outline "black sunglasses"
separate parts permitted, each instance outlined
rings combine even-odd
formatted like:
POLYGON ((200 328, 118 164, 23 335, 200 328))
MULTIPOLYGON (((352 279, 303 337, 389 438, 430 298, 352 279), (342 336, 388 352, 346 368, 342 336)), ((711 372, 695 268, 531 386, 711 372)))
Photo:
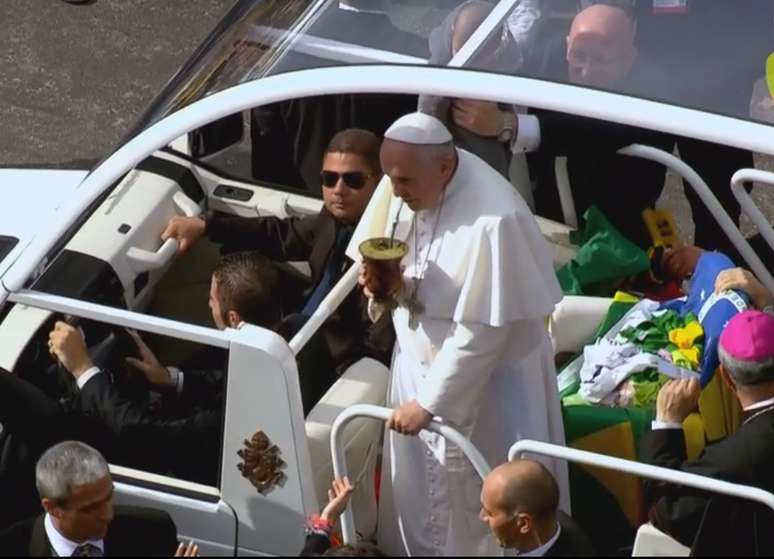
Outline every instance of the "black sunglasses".
POLYGON ((362 189, 365 185, 366 181, 370 174, 362 172, 348 172, 340 173, 332 171, 327 171, 323 170, 321 173, 321 181, 323 186, 327 188, 331 188, 335 187, 339 180, 341 178, 346 186, 354 190, 362 189))

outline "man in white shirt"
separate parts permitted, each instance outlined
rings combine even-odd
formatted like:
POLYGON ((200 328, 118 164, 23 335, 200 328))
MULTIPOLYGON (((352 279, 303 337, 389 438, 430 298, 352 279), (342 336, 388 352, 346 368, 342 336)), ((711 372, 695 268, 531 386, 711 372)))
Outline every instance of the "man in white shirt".
POLYGON ((0 556, 51 556, 70 557, 135 556, 172 556, 176 551, 177 530, 168 513, 146 509, 112 506, 113 484, 107 463, 99 452, 85 444, 74 441, 66 441, 53 446, 40 457, 35 470, 36 484, 45 514, 16 524, 0 534, 0 556))
POLYGON ((485 479, 481 495, 481 520, 487 523, 494 537, 502 548, 515 552, 519 556, 540 557, 544 556, 563 557, 594 556, 595 552, 588 539, 572 519, 557 509, 559 501, 559 488, 551 473, 540 463, 528 460, 515 460, 495 468, 485 479))
MULTIPOLYGON (((482 483, 461 451, 433 433, 421 432, 435 416, 458 427, 479 448, 490 463, 505 462, 507 448, 516 440, 526 438, 564 444, 564 437, 551 348, 544 322, 561 296, 553 270, 551 252, 526 204, 503 177, 476 156, 453 146, 450 132, 435 118, 417 112, 399 119, 386 133, 381 156, 384 173, 390 178, 378 190, 357 229, 350 250, 368 237, 393 235, 409 244, 392 317, 398 339, 393 359, 389 405, 394 409, 385 443, 378 545, 391 555, 480 555, 498 551, 478 517, 477 501, 482 483)), ((367 295, 378 289, 373 269, 361 268, 361 282, 367 295)), ((567 495, 566 473, 561 465, 551 465, 567 495)), ((379 314, 372 304, 373 318, 379 314)))

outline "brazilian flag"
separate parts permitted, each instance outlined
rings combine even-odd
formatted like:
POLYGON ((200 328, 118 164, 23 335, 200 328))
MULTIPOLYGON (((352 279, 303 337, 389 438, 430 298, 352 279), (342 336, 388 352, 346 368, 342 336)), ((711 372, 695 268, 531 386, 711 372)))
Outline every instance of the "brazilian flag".
MULTIPOLYGON (((572 515, 587 532, 601 555, 618 555, 632 546, 638 526, 647 521, 647 504, 644 499, 641 480, 637 477, 610 470, 570 464, 570 476, 572 515)), ((614 408, 589 405, 577 396, 578 384, 563 389, 563 418, 567 445, 573 448, 634 461, 638 461, 639 438, 649 430, 655 414, 654 408, 614 408)), ((741 420, 740 411, 733 395, 722 383, 718 374, 702 391, 698 413, 689 417, 683 425, 689 459, 695 458, 703 449, 706 443, 721 439, 735 431, 741 420)), ((636 299, 618 294, 609 308, 607 316, 598 330, 595 339, 601 337, 627 313, 635 303, 636 299)))

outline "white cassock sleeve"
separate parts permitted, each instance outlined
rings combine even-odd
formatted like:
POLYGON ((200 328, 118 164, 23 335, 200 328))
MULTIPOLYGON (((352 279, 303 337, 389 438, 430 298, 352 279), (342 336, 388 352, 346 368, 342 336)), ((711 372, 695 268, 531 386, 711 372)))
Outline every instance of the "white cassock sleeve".
POLYGON ((545 332, 540 320, 525 320, 497 327, 480 324, 455 323, 419 388, 417 402, 430 413, 461 425, 467 421, 477 402, 481 401, 481 393, 487 386, 489 378, 497 365, 501 363, 506 352, 510 359, 519 360, 525 357, 540 344, 545 332))

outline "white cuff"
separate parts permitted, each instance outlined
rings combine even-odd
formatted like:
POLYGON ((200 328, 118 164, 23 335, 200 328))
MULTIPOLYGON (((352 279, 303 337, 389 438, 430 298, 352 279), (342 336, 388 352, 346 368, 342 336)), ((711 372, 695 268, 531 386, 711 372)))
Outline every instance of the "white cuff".
POLYGON ((179 369, 175 367, 167 367, 170 378, 174 382, 175 386, 175 392, 178 396, 182 394, 183 390, 184 380, 184 373, 179 369))
POLYGON ((511 144, 511 150, 514 154, 526 152, 534 152, 539 148, 541 141, 541 133, 539 119, 533 115, 525 115, 517 114, 518 126, 517 134, 511 144))
POLYGON ((654 420, 651 425, 651 428, 653 431, 658 430, 669 430, 682 429, 682 424, 675 422, 666 422, 654 420))
POLYGON ((88 382, 90 380, 95 376, 100 373, 101 373, 101 369, 97 366, 93 366, 78 378, 76 382, 79 390, 83 388, 88 382))

